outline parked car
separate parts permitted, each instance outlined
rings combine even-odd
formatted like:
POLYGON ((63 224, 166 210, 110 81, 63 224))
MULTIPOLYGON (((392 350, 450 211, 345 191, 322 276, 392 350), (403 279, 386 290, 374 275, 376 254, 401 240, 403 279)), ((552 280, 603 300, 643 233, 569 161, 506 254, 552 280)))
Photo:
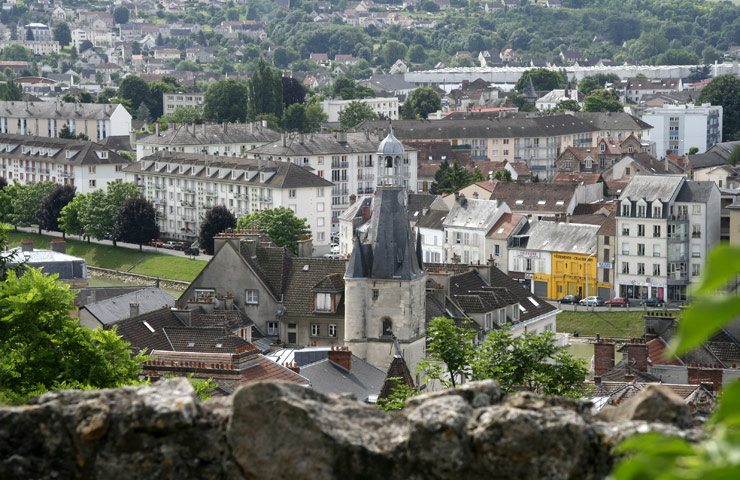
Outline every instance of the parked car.
POLYGON ((661 307, 665 305, 665 301, 661 298, 655 297, 651 298, 649 298, 641 301, 640 304, 641 306, 656 307, 661 307))
POLYGON ((331 243, 333 244, 330 244, 330 252, 333 254, 339 254, 339 245, 335 243, 331 243))
POLYGON ((175 245, 177 245, 178 242, 169 241, 165 243, 161 246, 164 248, 169 249, 174 249, 175 245))
POLYGON ((194 247, 188 247, 183 250, 183 253, 186 255, 198 256, 200 253, 199 249, 194 247))
POLYGON ((188 247, 187 243, 183 242, 174 242, 174 246, 171 248, 178 251, 183 251, 188 248, 188 247))
POLYGON ((162 247, 164 244, 165 243, 160 240, 153 240, 148 243, 149 246, 154 246, 152 247, 158 248, 162 247))
POLYGON ((595 296, 590 296, 586 298, 579 301, 579 305, 594 306, 599 306, 604 305, 604 301, 601 297, 595 296))
POLYGON ((625 307, 629 305, 629 301, 626 298, 622 297, 615 297, 614 299, 608 300, 604 302, 606 305, 619 306, 625 307))
POLYGON ((578 303, 581 299, 581 297, 577 295, 567 295, 558 299, 557 298, 557 302, 567 304, 574 304, 578 303))

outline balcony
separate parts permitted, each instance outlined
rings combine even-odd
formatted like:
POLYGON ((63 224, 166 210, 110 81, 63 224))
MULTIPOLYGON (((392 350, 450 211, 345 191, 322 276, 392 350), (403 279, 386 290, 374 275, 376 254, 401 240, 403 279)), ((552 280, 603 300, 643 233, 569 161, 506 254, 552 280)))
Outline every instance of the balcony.
POLYGON ((241 193, 234 193, 233 195, 235 199, 245 199, 246 195, 247 194, 241 193))
POLYGON ((197 221, 195 216, 191 216, 193 215, 189 216, 183 216, 182 219, 184 222, 189 223, 194 223, 197 221))
POLYGON ((156 218, 159 219, 166 219, 166 213, 159 211, 157 212, 156 213, 156 218))
POLYGON ((357 191, 358 194, 372 194, 374 190, 373 188, 358 188, 357 191))
POLYGON ((670 221, 679 222, 688 222, 689 218, 688 219, 688 214, 672 214, 668 216, 668 220, 670 221))
POLYGON ((332 162, 331 168, 335 169, 342 168, 348 168, 348 166, 349 162, 345 161, 343 162, 332 162))
POLYGON ((165 185, 155 184, 154 189, 158 191, 162 191, 166 189, 165 185))
POLYGON ((191 201, 187 201, 183 200, 180 202, 183 207, 191 207, 191 208, 195 206, 195 203, 191 201))
POLYGON ((672 272, 668 273, 667 278, 670 281, 688 281, 688 274, 685 272, 672 272))
POLYGON ((667 237, 668 242, 674 243, 677 242, 685 242, 689 239, 687 234, 677 235, 670 235, 670 233, 667 237))
POLYGON ((154 201, 155 204, 160 204, 165 205, 166 203, 166 199, 162 198, 156 198, 154 201))
POLYGON ((213 191, 206 191, 205 194, 206 197, 212 197, 210 198, 217 196, 217 192, 213 191))
MULTIPOLYGON (((59 176, 63 178, 68 178, 73 176, 73 174, 71 173, 66 172, 62 172, 58 174, 60 175, 59 176)), ((143 186, 143 185, 144 184, 140 185, 143 186)))

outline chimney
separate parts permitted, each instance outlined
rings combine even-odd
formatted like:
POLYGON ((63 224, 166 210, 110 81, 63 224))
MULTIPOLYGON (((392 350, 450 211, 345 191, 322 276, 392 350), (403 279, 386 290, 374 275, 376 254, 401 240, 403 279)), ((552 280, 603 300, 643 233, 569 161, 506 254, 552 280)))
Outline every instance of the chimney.
POLYGON ((633 338, 624 348, 624 352, 627 357, 627 363, 633 368, 641 372, 647 372, 648 362, 648 347, 644 340, 633 338))
POLYGON ((300 367, 294 362, 286 362, 284 365, 285 367, 294 372, 298 374, 300 374, 300 367))
POLYGON ((22 239, 21 242, 21 251, 24 252, 32 252, 34 248, 33 240, 26 239, 22 239))
POLYGON ((192 326, 191 317, 193 310, 191 306, 194 303, 188 302, 187 304, 187 308, 172 308, 171 310, 174 315, 186 326, 192 326))
POLYGON ((599 339, 594 345, 594 375, 600 376, 612 369, 615 364, 615 343, 610 339, 599 339))
POLYGON ((343 130, 341 130, 337 132, 337 139, 339 143, 346 143, 347 141, 347 132, 343 130))
POLYGON ((264 119, 261 122, 262 129, 263 128, 267 128, 267 121, 268 120, 264 119))
POLYGON ((227 295, 224 299, 224 310, 233 310, 234 304, 234 297, 229 294, 227 294, 227 295))
POLYGON ((368 206, 364 206, 362 209, 362 216, 363 220, 369 220, 371 217, 371 208, 368 206))
POLYGON ((298 137, 298 143, 301 145, 303 145, 305 141, 304 134, 302 133, 300 133, 298 137))
POLYGON ((131 148, 135 151, 136 135, 134 131, 132 130, 129 135, 129 139, 131 148))
POLYGON ((62 239, 55 239, 50 242, 50 249, 55 252, 59 253, 66 254, 66 241, 62 239))
POLYGON ((328 359, 339 366, 349 371, 351 370, 351 360, 352 354, 348 347, 344 346, 340 347, 336 347, 332 346, 332 349, 328 353, 328 359))
POLYGON ((252 258, 256 256, 256 249, 257 241, 253 239, 245 239, 240 242, 240 250, 244 256, 249 257, 247 258, 252 258))
POLYGON ((97 303, 96 302, 96 288, 90 288, 88 291, 87 304, 97 303))
POLYGON ((312 239, 310 236, 306 236, 298 241, 298 257, 304 257, 311 258, 313 253, 313 248, 312 239))
POLYGON ((135 302, 131 302, 130 305, 130 317, 134 317, 139 315, 140 311, 139 304, 135 302))
POLYGON ((596 374, 593 378, 593 381, 595 385, 600 386, 602 382, 602 377, 597 375, 596 374))
POLYGON ((357 197, 355 194, 351 194, 349 198, 350 206, 354 204, 356 202, 357 198, 357 197))
POLYGON ((160 127, 158 122, 155 122, 155 136, 160 136, 160 127))
POLYGON ((225 134, 228 133, 228 126, 227 128, 228 123, 227 122, 223 122, 223 131, 225 134))
POLYGON ((625 382, 630 383, 634 382, 635 378, 633 374, 631 373, 625 373, 625 382))

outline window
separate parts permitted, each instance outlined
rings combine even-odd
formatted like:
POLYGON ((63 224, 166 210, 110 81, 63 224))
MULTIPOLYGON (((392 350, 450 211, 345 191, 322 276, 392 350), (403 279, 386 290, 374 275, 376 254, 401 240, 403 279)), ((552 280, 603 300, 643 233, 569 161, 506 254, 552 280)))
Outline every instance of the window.
POLYGON ((601 144, 600 142, 600 152, 605 152, 606 150, 606 145, 603 141, 601 144))
POLYGON ((289 189, 289 198, 296 198, 296 189, 289 189))
POLYGON ((602 281, 605 283, 609 283, 610 281, 610 274, 609 276, 610 270, 608 269, 604 269, 603 272, 603 277, 602 281))
POLYGON ((622 211, 621 215, 624 216, 630 216, 631 205, 629 203, 626 203, 622 204, 622 211))
POLYGON ((643 263, 638 263, 637 266, 637 270, 638 275, 644 275, 645 273, 645 264, 643 263))
POLYGON ((661 226, 659 225, 654 225, 653 232, 653 237, 659 238, 660 236, 661 238, 661 226))
POLYGON ((530 258, 526 258, 528 259, 525 259, 525 270, 527 271, 531 271, 532 269, 532 261, 530 258))
POLYGON ((622 254, 625 255, 629 255, 629 245, 627 242, 623 242, 622 245, 622 254))
POLYGON ((297 342, 297 333, 295 332, 288 332, 288 343, 291 344, 296 344, 297 342))
POLYGON ((485 328, 486 330, 490 330, 492 327, 492 318, 493 314, 490 312, 485 314, 485 328))
POLYGON ((494 245, 494 256, 501 256, 501 246, 499 245, 494 245))
POLYGON ((698 264, 692 264, 692 276, 699 276, 700 274, 700 265, 698 264))
POLYGON ((623 224, 622 233, 623 236, 629 236, 630 234, 630 228, 628 224, 623 224))
POLYGON ((692 245, 692 252, 691 254, 692 258, 700 258, 701 256, 700 246, 696 245, 692 245))
POLYGON ((328 293, 316 293, 315 300, 315 311, 322 311, 329 312, 333 310, 332 299, 332 295, 328 293))
POLYGON ((270 321, 272 322, 267 322, 267 325, 268 335, 278 335, 279 333, 278 322, 270 321))
POLYGON ((214 297, 215 295, 215 290, 213 289, 195 289, 195 296, 196 300, 203 300, 210 297, 214 297))
POLYGON ((692 225, 692 238, 701 238, 701 225, 692 225))
POLYGON ((96 186, 96 180, 94 179, 90 179, 89 182, 89 187, 91 188, 95 188, 96 186))
POLYGON ((249 304, 258 304, 259 302, 259 294, 258 290, 246 290, 246 303, 249 304))
POLYGON ((629 274, 629 263, 627 262, 622 262, 622 273, 625 274, 629 274))
POLYGON ((652 214, 653 218, 661 218, 662 216, 662 207, 660 206, 654 206, 653 208, 653 212, 652 214))
POLYGON ((318 324, 311 324, 311 336, 319 336, 320 334, 320 325, 318 324))
POLYGON ((316 191, 316 196, 319 197, 323 197, 324 195, 324 188, 317 188, 316 191))
POLYGON ((655 276, 660 276, 661 274, 660 264, 653 264, 653 273, 651 273, 655 276))
POLYGON ((660 257, 661 255, 660 245, 656 245, 653 245, 653 256, 656 257, 660 257))
POLYGON ((610 243, 610 238, 607 234, 607 236, 604 236, 604 243, 605 245, 609 245, 610 243))
POLYGON ((372 298, 373 300, 377 300, 379 297, 379 290, 377 289, 373 289, 372 292, 372 298))
POLYGON ((96 166, 89 166, 88 169, 88 173, 94 174, 95 172, 96 174, 96 166))
POLYGON ((337 337, 337 325, 335 324, 329 324, 328 327, 328 333, 330 337, 337 337))
POLYGON ((392 320, 388 317, 384 317, 382 321, 382 325, 381 336, 391 336, 393 332, 392 327, 392 320))
POLYGON ((625 174, 626 176, 630 176, 631 172, 631 169, 628 167, 626 167, 625 170, 625 174))
POLYGON ((692 208, 692 214, 699 215, 701 214, 701 206, 699 205, 693 205, 692 208))
POLYGON ((640 237, 644 237, 645 235, 645 225, 641 224, 638 224, 637 236, 640 237))
POLYGON ((637 255, 640 256, 644 256, 645 254, 645 244, 638 244, 637 247, 637 255))
POLYGON ((642 205, 638 204, 637 209, 637 216, 640 217, 646 217, 646 205, 642 205))

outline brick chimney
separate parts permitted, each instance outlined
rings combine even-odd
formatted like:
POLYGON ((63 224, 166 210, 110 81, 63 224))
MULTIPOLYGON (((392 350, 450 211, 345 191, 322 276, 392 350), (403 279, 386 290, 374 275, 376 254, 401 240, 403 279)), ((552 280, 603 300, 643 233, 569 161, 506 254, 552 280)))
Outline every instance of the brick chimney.
POLYGON ((34 245, 33 240, 26 239, 22 239, 21 242, 21 251, 26 252, 32 252, 34 248, 34 245))
POLYGON ((140 311, 140 309, 139 304, 135 302, 131 302, 130 305, 130 317, 134 317, 139 315, 140 311))
POLYGON ((298 374, 300 374, 300 367, 294 362, 288 362, 284 363, 284 366, 290 370, 298 374))
POLYGON ((600 376, 612 369, 615 364, 615 345, 612 339, 599 339, 594 345, 594 375, 600 376))
POLYGON ((347 346, 336 347, 332 346, 332 349, 328 353, 328 359, 343 368, 349 371, 351 370, 351 361, 352 353, 347 346))
POLYGON ((627 364, 633 368, 641 372, 647 372, 648 362, 648 347, 644 339, 637 338, 632 338, 628 344, 624 347, 623 351, 627 358, 627 364))
POLYGON ((707 383, 711 383, 713 386, 713 391, 717 392, 721 389, 723 382, 723 369, 719 365, 698 364, 692 364, 687 368, 688 378, 688 384, 694 385, 707 383))
POLYGON ((625 373, 625 382, 630 383, 634 382, 635 378, 634 374, 630 373, 625 373))
POLYGON ((62 239, 55 239, 50 242, 50 249, 55 252, 59 253, 66 254, 66 241, 62 239))

